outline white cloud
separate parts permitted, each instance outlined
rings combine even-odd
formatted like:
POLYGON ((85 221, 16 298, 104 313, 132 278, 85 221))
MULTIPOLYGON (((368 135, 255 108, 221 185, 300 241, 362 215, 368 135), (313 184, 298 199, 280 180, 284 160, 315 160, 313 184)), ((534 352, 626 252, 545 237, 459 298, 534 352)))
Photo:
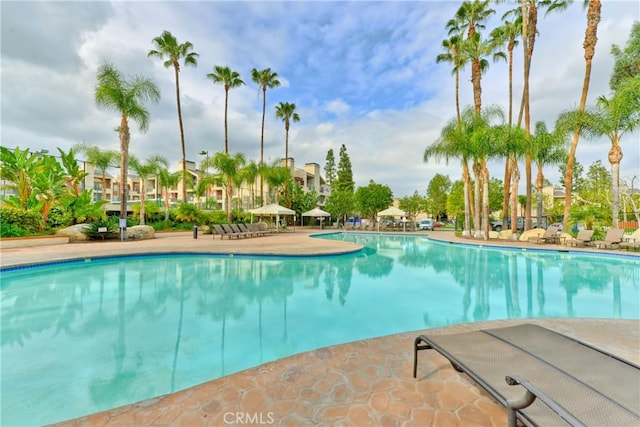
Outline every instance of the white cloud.
MULTIPOLYGON (((97 66, 109 59, 125 74, 141 74, 156 80, 164 95, 158 105, 148 105, 152 123, 146 135, 133 130, 131 151, 141 158, 160 153, 176 165, 181 155, 178 130, 173 70, 164 68, 159 59, 147 58, 152 39, 168 29, 182 42, 189 40, 200 55, 197 68, 182 67, 180 79, 187 157, 198 162, 201 149, 211 153, 223 149, 224 89, 205 78, 215 65, 227 65, 239 72, 247 85, 229 91, 229 141, 231 152, 242 151, 251 159, 259 158, 262 93, 251 80, 250 70, 269 67, 279 75, 282 86, 268 90, 265 123, 265 157, 272 161, 284 155, 284 128, 273 112, 278 102, 295 102, 302 121, 292 124, 289 149, 298 164, 314 162, 324 165, 327 150, 346 144, 358 185, 366 185, 370 179, 390 186, 397 197, 423 191, 435 173, 449 174, 453 181, 461 176, 458 163, 423 163, 423 150, 438 137, 442 125, 455 115, 454 86, 449 64, 434 64, 446 34, 444 26, 460 4, 453 2, 144 2, 0 2, 2 10, 2 145, 54 150, 83 140, 106 148, 117 148, 117 114, 96 108, 93 98, 97 66)), ((584 70, 582 43, 586 21, 582 5, 576 2, 564 13, 541 16, 531 78, 532 121, 544 120, 551 128, 558 113, 578 104, 584 70)), ((609 53, 612 42, 624 47, 633 21, 640 18, 637 3, 632 1, 603 1, 589 100, 607 92, 613 61, 609 53)), ((483 103, 507 106, 506 64, 492 64, 483 78, 483 103)), ((622 177, 640 175, 640 151, 637 132, 623 139, 622 177)), ((607 164, 608 141, 580 141, 577 158, 586 167, 597 159, 607 164)), ((514 78, 514 102, 516 114, 522 88, 521 51, 516 51, 514 78)), ((473 103, 468 70, 459 79, 462 106, 473 103)), ((560 179, 555 167, 544 172, 554 183, 560 179)), ((490 172, 501 179, 502 168, 498 162, 490 172)), ((506 5, 495 6, 500 17, 506 5)))

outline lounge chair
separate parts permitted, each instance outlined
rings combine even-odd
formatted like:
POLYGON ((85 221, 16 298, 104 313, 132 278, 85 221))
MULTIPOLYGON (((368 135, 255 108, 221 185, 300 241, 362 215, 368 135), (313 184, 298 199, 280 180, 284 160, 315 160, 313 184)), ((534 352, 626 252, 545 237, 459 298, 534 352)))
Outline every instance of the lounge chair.
POLYGON ((552 225, 548 227, 543 235, 529 238, 529 242, 534 242, 539 244, 542 243, 559 243, 559 227, 552 225))
POLYGON ((629 240, 631 241, 621 242, 619 246, 621 250, 622 249, 626 249, 628 251, 632 249, 639 251, 640 251, 640 240, 629 240))
POLYGON ((216 233, 213 237, 215 238, 215 235, 220 235, 221 240, 225 238, 229 239, 234 238, 239 238, 239 236, 234 234, 235 233, 228 233, 223 229, 221 225, 217 224, 214 224, 213 226, 216 233))
POLYGON ((419 350, 434 349, 448 359, 456 370, 465 373, 499 402, 507 408, 509 426, 516 426, 516 419, 528 426, 584 425, 605 426, 640 425, 640 366, 593 347, 585 343, 533 324, 523 324, 515 326, 448 335, 420 335, 414 341, 414 378, 417 373, 417 358, 419 350))
POLYGON ((238 230, 233 229, 231 225, 229 224, 221 224, 222 227, 227 234, 235 236, 239 238, 241 237, 244 238, 248 237, 248 235, 243 233, 238 230))
POLYGON ((622 241, 622 238, 624 234, 624 230, 615 228, 610 228, 607 232, 605 236, 604 240, 600 240, 592 242, 593 247, 608 249, 612 249, 616 246, 619 246, 622 241))
POLYGON ((246 234, 250 235, 250 237, 256 237, 265 236, 263 235, 265 234, 258 230, 251 230, 244 224, 240 223, 236 225, 240 231, 246 234))
POLYGON ((590 246, 592 237, 594 232, 593 230, 589 230, 583 229, 578 232, 576 238, 569 239, 566 243, 571 246, 590 246))

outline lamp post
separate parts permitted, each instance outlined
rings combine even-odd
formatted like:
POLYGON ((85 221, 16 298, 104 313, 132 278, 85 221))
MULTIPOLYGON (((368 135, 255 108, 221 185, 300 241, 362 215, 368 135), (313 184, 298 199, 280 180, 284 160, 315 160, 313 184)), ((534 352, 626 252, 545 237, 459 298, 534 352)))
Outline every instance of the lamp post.
MULTIPOLYGON (((208 177, 208 171, 209 155, 208 150, 201 150, 198 154, 202 156, 202 155, 206 156, 205 159, 205 176, 208 177)), ((207 182, 207 186, 205 194, 205 208, 208 209, 208 201, 209 189, 209 185, 207 182)))

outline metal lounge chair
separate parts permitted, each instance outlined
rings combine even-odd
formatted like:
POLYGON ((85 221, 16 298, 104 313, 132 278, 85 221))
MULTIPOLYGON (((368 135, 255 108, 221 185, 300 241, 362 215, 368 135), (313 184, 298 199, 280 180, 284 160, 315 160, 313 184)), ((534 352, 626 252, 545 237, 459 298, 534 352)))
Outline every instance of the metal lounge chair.
POLYGON ((594 232, 593 230, 588 230, 584 229, 579 231, 577 236, 575 238, 567 240, 567 244, 571 246, 590 246, 592 237, 594 232))
POLYGON ((214 239, 216 234, 221 236, 220 237, 221 240, 225 238, 229 239, 234 238, 239 238, 239 236, 234 234, 235 233, 227 233, 220 224, 214 224, 213 226, 216 233, 215 235, 214 233, 214 239))
POLYGON ((420 335, 414 341, 414 377, 416 377, 418 351, 432 348, 448 359, 455 369, 466 374, 498 401, 506 407, 509 425, 515 427, 517 419, 526 426, 588 425, 597 426, 623 426, 640 425, 640 366, 598 349, 585 343, 536 325, 522 324, 516 326, 445 335, 420 335))
POLYGON ((242 237, 254 237, 256 236, 253 232, 241 230, 238 224, 229 224, 229 226, 235 234, 236 234, 242 237))
POLYGON ((247 237, 245 234, 237 232, 234 230, 232 228, 229 224, 221 224, 221 226, 227 234, 231 236, 235 236, 237 238, 243 237, 243 238, 247 237))
POLYGON ((264 234, 257 230, 250 230, 245 224, 241 223, 240 223, 236 225, 240 231, 246 234, 250 235, 250 237, 256 237, 263 236, 264 234))
POLYGON ((604 240, 600 240, 592 242, 593 247, 608 249, 612 249, 616 246, 619 246, 622 240, 624 234, 624 230, 615 228, 610 228, 607 232, 605 236, 604 240))
POLYGON ((558 233, 560 227, 551 225, 547 228, 545 232, 542 236, 530 237, 528 241, 533 242, 540 244, 541 243, 559 243, 559 237, 558 233))

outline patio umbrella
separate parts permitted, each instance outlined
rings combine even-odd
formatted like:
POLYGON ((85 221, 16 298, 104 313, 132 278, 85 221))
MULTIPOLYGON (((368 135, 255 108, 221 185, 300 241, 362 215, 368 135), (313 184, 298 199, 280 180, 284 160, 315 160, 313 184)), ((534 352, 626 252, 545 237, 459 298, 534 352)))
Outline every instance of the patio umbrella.
POLYGON ((329 217, 332 215, 331 214, 317 207, 309 211, 302 213, 302 217, 303 216, 320 218, 322 223, 324 217, 329 217))
POLYGON ((248 211, 252 214, 259 215, 267 215, 271 216, 276 215, 276 228, 279 232, 279 215, 295 215, 295 211, 277 204, 270 204, 248 211))
MULTIPOLYGON (((380 217, 385 216, 402 217, 406 218, 407 214, 402 210, 393 206, 392 206, 388 208, 379 212, 378 212, 377 216, 380 217)), ((406 231, 405 226, 406 228, 406 223, 407 222, 403 221, 403 230, 406 231)), ((379 220, 378 222, 378 232, 379 230, 379 220)))

